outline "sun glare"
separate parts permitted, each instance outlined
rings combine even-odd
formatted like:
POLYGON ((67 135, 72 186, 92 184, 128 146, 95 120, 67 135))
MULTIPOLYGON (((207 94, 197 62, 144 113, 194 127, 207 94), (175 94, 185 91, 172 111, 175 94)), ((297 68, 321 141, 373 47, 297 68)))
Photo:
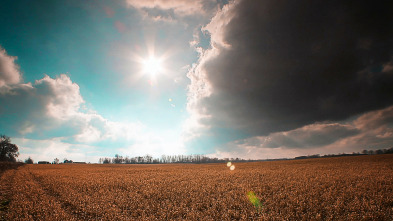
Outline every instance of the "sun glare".
POLYGON ((143 62, 144 68, 144 72, 150 74, 148 75, 154 76, 159 73, 162 69, 161 65, 161 61, 158 59, 154 57, 150 57, 150 58, 146 60, 143 62))

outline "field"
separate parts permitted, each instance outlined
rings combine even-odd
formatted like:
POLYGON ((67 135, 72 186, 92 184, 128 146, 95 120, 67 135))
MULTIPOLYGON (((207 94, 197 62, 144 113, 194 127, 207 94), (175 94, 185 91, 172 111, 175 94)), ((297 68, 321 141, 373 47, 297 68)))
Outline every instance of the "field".
POLYGON ((393 154, 381 155, 331 158, 284 161, 245 163, 235 163, 235 170, 229 170, 226 164, 125 165, 26 165, 3 172, 0 179, 0 215, 3 220, 179 220, 387 220, 393 220, 393 154))

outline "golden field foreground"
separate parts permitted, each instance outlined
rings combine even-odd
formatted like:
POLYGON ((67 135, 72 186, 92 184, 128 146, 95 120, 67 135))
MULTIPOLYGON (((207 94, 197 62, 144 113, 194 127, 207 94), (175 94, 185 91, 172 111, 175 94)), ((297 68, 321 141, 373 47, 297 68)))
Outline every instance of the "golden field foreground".
POLYGON ((393 220, 393 154, 381 155, 331 158, 249 163, 235 163, 235 170, 229 170, 226 164, 119 165, 25 165, 18 168, 8 170, 1 174, 0 197, 2 204, 0 215, 5 220, 171 220, 259 220, 393 220), (251 190, 256 195, 262 205, 255 207, 249 200, 251 190))

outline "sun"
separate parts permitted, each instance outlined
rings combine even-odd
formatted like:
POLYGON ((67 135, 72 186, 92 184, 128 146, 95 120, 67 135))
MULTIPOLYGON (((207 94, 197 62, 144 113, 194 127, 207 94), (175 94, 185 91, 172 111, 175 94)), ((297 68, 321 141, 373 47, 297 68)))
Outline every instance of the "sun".
POLYGON ((143 64, 144 72, 150 75, 150 76, 154 76, 156 75, 162 71, 162 67, 160 59, 158 59, 153 56, 145 60, 144 60, 143 64))

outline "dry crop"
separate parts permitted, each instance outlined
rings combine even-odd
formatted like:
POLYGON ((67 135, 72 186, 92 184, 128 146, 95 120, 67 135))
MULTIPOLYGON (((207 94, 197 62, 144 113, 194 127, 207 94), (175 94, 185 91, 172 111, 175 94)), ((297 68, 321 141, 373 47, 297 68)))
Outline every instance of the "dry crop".
POLYGON ((224 164, 131 165, 28 165, 5 171, 0 177, 0 201, 5 204, 0 209, 1 218, 7 220, 186 220, 349 220, 393 220, 393 155, 383 155, 282 161, 249 163, 235 163, 236 169, 232 171, 224 164))

